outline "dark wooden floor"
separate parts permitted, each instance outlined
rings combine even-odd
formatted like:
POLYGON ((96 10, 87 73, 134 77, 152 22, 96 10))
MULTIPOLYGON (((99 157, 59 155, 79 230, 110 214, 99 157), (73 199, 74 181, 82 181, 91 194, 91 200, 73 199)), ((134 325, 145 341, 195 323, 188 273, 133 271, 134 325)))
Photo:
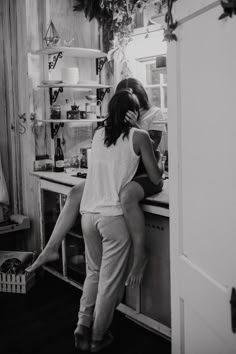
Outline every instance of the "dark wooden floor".
MULTIPOLYGON (((0 293, 0 354, 73 354, 80 352, 74 348, 73 333, 76 325, 81 291, 47 273, 39 275, 36 283, 29 293, 25 295, 0 293)), ((170 342, 159 336, 141 327, 125 317, 122 313, 116 311, 113 323, 111 329, 115 339, 112 345, 100 353, 119 354, 150 354, 152 353, 171 354, 171 346, 170 342)))

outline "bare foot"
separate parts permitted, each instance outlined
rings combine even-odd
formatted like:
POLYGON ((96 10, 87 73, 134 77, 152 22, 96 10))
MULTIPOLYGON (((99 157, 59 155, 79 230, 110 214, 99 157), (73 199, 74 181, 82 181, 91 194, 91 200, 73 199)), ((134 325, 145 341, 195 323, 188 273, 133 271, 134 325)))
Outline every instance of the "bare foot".
POLYGON ((79 325, 74 332, 75 346, 78 349, 82 351, 89 351, 90 347, 91 335, 91 329, 83 325, 79 325))
POLYGON ((133 263, 132 267, 128 276, 125 284, 126 286, 130 286, 133 288, 139 287, 141 283, 148 260, 146 256, 142 256, 140 260, 138 261, 133 263))
POLYGON ((32 272, 36 270, 40 267, 49 262, 56 261, 59 257, 59 256, 58 252, 48 247, 48 248, 46 247, 38 257, 32 265, 26 268, 27 273, 28 272, 32 272))

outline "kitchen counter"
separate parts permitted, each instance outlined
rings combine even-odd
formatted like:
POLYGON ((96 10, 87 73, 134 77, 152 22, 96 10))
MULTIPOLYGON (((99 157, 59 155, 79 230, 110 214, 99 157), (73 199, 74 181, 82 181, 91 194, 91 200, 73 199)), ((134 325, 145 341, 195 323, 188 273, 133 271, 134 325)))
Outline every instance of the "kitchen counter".
MULTIPOLYGON (((163 190, 159 193, 152 196, 146 198, 142 201, 143 207, 145 211, 164 216, 169 217, 169 181, 167 178, 164 182, 163 190)), ((73 186, 83 182, 85 180, 84 178, 76 177, 71 176, 71 174, 65 172, 33 171, 31 174, 40 178, 43 179, 72 187, 73 186)))
POLYGON ((66 185, 71 186, 77 185, 85 180, 84 178, 76 177, 71 176, 70 174, 65 172, 37 171, 33 171, 31 174, 38 177, 54 182, 55 182, 66 185))

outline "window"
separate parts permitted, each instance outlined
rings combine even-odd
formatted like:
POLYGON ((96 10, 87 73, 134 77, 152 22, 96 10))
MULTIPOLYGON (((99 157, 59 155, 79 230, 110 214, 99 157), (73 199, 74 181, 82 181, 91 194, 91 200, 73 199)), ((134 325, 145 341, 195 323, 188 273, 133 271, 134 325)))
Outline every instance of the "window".
POLYGON ((166 67, 157 67, 157 57, 147 58, 137 59, 137 63, 136 76, 143 84, 147 91, 150 101, 152 105, 160 107, 163 112, 167 112, 167 74, 166 67))

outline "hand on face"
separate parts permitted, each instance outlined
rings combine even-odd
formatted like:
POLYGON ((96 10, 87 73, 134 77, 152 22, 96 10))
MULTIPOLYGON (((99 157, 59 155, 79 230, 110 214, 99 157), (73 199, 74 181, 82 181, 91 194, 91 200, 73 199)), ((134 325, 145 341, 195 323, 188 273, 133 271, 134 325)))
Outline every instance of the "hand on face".
POLYGON ((126 120, 129 124, 130 123, 131 126, 139 128, 138 121, 137 123, 138 116, 138 112, 134 112, 129 110, 130 111, 127 111, 125 118, 125 122, 126 120))

